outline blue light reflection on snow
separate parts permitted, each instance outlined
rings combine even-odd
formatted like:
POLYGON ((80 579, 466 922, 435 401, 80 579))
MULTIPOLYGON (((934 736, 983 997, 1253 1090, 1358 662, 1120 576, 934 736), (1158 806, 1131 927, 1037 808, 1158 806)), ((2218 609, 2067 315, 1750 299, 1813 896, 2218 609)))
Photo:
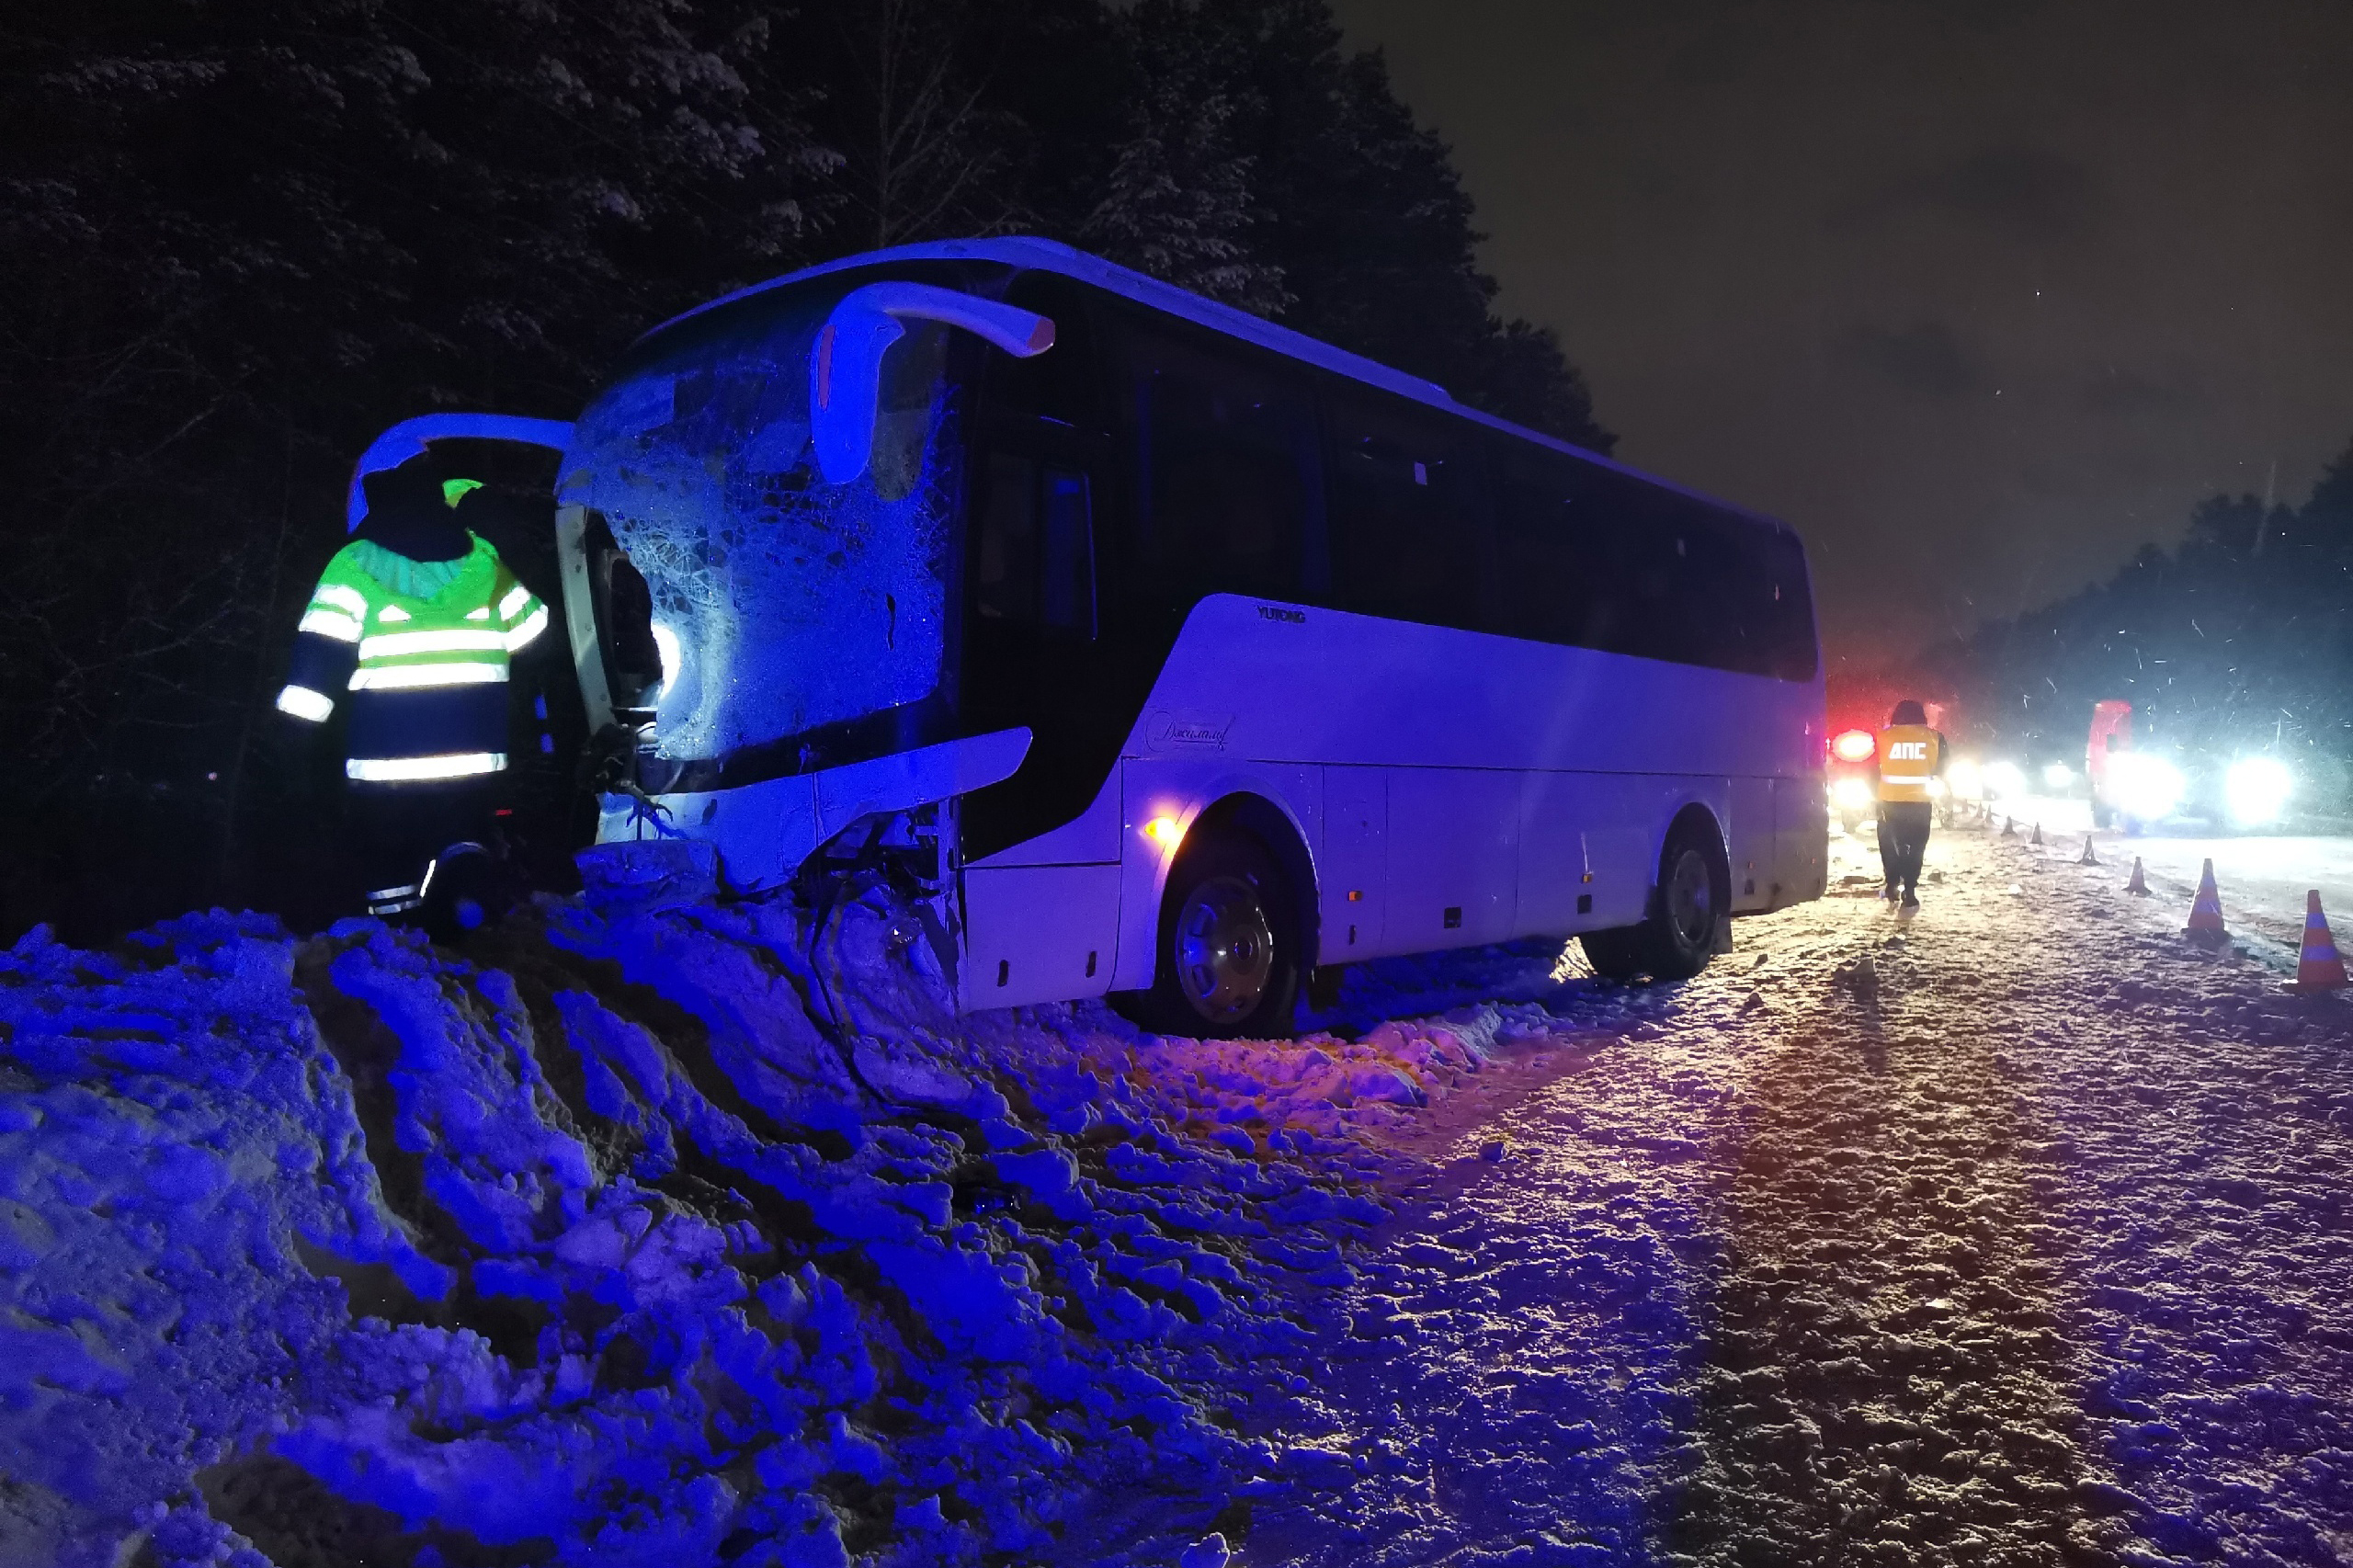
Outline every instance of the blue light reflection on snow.
POLYGON ((854 483, 830 485, 814 477, 810 450, 807 354, 837 290, 780 294, 717 334, 704 322, 599 395, 577 424, 562 499, 597 511, 648 584, 656 620, 678 644, 675 670, 667 657, 654 739, 664 756, 703 759, 921 699, 938 688, 944 664, 949 550, 960 484, 942 375, 947 328, 915 324, 886 357, 872 466, 854 483))
MULTIPOLYGON (((23 1561, 101 1564, 135 1534, 159 1568, 257 1564, 229 1551, 232 1527, 276 1538, 290 1517, 375 1560, 432 1562, 424 1532, 550 1564, 848 1564, 847 1539, 872 1540, 903 1568, 977 1561, 1166 1562, 1245 1485, 1267 1485, 1277 1456, 1219 1418, 1256 1396, 1268 1363, 1311 1351, 1295 1292, 1341 1267, 1341 1241, 1381 1214, 1327 1161, 1353 1147, 1302 1127, 1202 1137, 1196 1085, 1162 1078, 1131 1033, 1060 1014, 1052 1029, 1006 1016, 957 1027, 928 943, 892 940, 914 912, 876 890, 842 910, 822 950, 789 900, 673 904, 642 872, 683 864, 669 845, 609 846, 511 974, 359 920, 299 945, 264 916, 195 915, 133 938, 123 956, 69 951, 38 930, 0 956, 0 1463, 13 1484, 0 1541, 34 1505, 23 1561), (816 962, 857 1023, 847 1044, 807 1009, 816 962), (676 1010, 662 1034, 608 1004, 624 994, 676 1010)), ((1321 1083, 1297 1083, 1310 1122, 1338 1125, 1321 1083)), ((1328 1074, 1386 1070, 1317 1055, 1328 1074)))

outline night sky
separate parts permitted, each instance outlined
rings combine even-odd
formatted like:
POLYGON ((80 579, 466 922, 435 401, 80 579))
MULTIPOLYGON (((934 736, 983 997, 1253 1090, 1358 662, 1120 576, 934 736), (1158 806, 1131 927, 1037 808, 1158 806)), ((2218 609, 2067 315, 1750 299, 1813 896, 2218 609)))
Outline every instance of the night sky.
POLYGON ((1385 46, 1400 95, 1458 150, 1507 309, 1557 328, 1628 460, 1790 520, 1809 538, 1833 656, 1866 659, 2057 597, 2109 574, 2144 541, 2176 542, 2198 497, 2227 488, 2297 502, 2353 435, 2353 0, 1870 0, 1866 3, 1337 0, 1352 43, 1385 46))

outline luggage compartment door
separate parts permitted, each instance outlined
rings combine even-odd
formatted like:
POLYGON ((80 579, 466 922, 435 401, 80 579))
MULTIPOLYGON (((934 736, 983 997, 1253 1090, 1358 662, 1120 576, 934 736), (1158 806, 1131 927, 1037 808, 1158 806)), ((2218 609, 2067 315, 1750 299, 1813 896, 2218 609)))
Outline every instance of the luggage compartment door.
POLYGON ((967 958, 961 1000, 967 1011, 1100 995, 1108 991, 1115 955, 1121 869, 1116 863, 1033 867, 967 867, 962 873, 967 958))
POLYGON ((1827 869, 1827 803, 1824 780, 1820 774, 1774 779, 1775 874, 1771 908, 1822 897, 1825 892, 1827 869))

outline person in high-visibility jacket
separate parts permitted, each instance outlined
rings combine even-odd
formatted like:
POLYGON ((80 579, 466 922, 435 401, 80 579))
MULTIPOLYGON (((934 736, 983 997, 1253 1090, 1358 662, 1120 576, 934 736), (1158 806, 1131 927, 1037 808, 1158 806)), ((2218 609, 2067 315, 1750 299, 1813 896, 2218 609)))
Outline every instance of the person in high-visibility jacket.
POLYGON ((546 631, 550 609, 516 578, 494 548, 460 522, 456 508, 476 482, 446 477, 433 458, 424 455, 365 479, 366 515, 352 539, 328 563, 300 621, 289 677, 276 706, 300 722, 323 723, 348 700, 345 770, 369 914, 404 915, 425 905, 436 869, 453 847, 480 848, 507 764, 508 685, 511 657, 546 631))
POLYGON ((1916 889, 1933 822, 1932 782, 1945 772, 1947 747, 1943 735, 1927 724, 1922 703, 1908 699, 1894 705, 1889 722, 1877 735, 1878 830, 1884 881, 1884 898, 1912 909, 1918 906, 1916 889))

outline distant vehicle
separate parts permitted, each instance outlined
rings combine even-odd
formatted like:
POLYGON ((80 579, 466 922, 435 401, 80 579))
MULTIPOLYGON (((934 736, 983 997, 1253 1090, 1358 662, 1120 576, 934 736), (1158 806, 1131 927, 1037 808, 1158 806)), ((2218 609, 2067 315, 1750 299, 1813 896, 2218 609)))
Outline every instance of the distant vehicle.
POLYGON ((2129 835, 2174 821, 2193 821, 2211 831, 2235 833, 2279 827, 2297 790, 2295 772, 2279 757, 2259 752, 2222 758, 2203 755, 2185 758, 2161 749, 2134 747, 2131 705, 2117 699, 2096 702, 2086 756, 2095 822, 2099 826, 2121 825, 2129 835))
POLYGON ((1831 737, 1828 745, 1828 788, 1831 808, 1837 812, 1843 831, 1853 836, 1865 823, 1877 820, 1877 736, 1873 730, 1858 728, 1843 731, 1831 737))
POLYGON ((1604 973, 1687 976, 1728 941, 1728 918, 1820 896, 1825 875, 1822 680, 1805 552, 1793 530, 1462 406, 1438 387, 1058 244, 1006 238, 880 251, 794 274, 695 310, 642 337, 563 440, 556 516, 583 699, 619 761, 597 834, 606 841, 669 833, 714 844, 735 882, 770 883, 892 856, 936 892, 966 1008, 1118 994, 1154 1028, 1194 1034, 1281 1034, 1310 976, 1358 960, 1539 935, 1578 935, 1604 973))
MULTIPOLYGON (((2086 752, 2086 767, 2095 827, 2110 828, 2118 813, 2111 779, 2111 757, 2132 751, 2132 704, 2120 700, 2096 701, 2086 752)), ((2127 762, 2119 771, 2126 779, 2133 776, 2134 765, 2127 762)))

